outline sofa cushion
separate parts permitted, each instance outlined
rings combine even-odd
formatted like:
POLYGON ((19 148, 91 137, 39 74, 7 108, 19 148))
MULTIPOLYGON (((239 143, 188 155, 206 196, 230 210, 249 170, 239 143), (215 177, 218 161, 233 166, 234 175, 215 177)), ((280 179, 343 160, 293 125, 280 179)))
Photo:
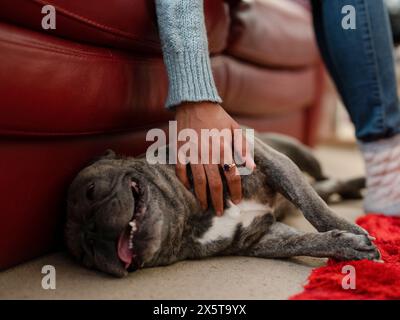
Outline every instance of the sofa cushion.
POLYGON ((0 23, 0 61, 0 94, 3 111, 0 121, 0 133, 20 135, 62 135, 98 133, 126 130, 164 121, 170 116, 163 106, 167 90, 167 81, 162 58, 145 58, 129 56, 121 52, 79 44, 28 30, 0 23))
MULTIPOLYGON (((0 60, 4 62, 0 64, 0 98, 4 111, 0 119, 0 134, 17 136, 26 135, 44 136, 83 135, 135 130, 154 126, 173 117, 172 113, 164 108, 168 88, 165 67, 161 57, 148 57, 129 55, 120 51, 94 47, 76 43, 14 26, 0 23, 0 60)), ((288 71, 262 68, 225 56, 217 56, 212 58, 213 71, 219 92, 223 99, 225 108, 236 115, 262 116, 285 113, 291 110, 305 108, 313 101, 315 93, 314 68, 288 71)))
POLYGON ((281 115, 289 113, 309 107, 315 101, 319 72, 319 68, 312 66, 307 68, 295 69, 281 69, 263 68, 247 62, 230 57, 225 57, 222 61, 226 68, 219 68, 214 71, 217 80, 225 77, 226 81, 220 83, 219 90, 223 98, 223 106, 230 114, 257 118, 269 116, 281 115))
MULTIPOLYGON (((0 91, 1 103, 5 111, 0 118, 0 135, 53 135, 82 135, 134 130, 139 128, 150 127, 172 118, 173 114, 164 107, 168 87, 166 72, 162 57, 144 57, 113 50, 80 44, 11 25, 0 23, 0 62, 0 91)), ((225 64, 219 59, 213 59, 212 63, 218 85, 226 89, 225 64)))
MULTIPOLYGON (((9 22, 49 34, 55 35, 82 42, 102 46, 111 47, 145 53, 160 53, 154 0, 57 0, 0 0, 0 20, 9 22), (41 13, 42 7, 47 4, 53 5, 56 9, 56 30, 44 30, 41 26, 41 21, 45 14, 41 13)), ((205 0, 206 27, 208 32, 210 51, 214 53, 221 52, 225 47, 229 26, 229 16, 227 7, 222 0, 205 0)))
POLYGON ((231 55, 244 60, 253 62, 264 66, 301 68, 302 67, 317 63, 319 59, 319 54, 314 37, 311 13, 303 6, 291 0, 258 0, 250 2, 241 2, 231 10, 232 19, 230 36, 227 51, 231 55))

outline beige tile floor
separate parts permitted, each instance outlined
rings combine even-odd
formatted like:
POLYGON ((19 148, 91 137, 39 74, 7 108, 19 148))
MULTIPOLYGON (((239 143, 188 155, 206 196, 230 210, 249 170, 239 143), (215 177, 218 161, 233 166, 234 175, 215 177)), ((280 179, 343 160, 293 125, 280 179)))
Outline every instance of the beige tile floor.
MULTIPOLYGON (((237 257, 216 258, 199 261, 187 261, 166 267, 141 270, 123 279, 115 279, 102 274, 84 269, 72 262, 65 253, 61 252, 45 256, 0 273, 0 299, 11 299, 15 298, 30 299, 172 299, 285 299, 300 291, 310 272, 313 268, 324 264, 324 259, 304 258, 299 258, 288 260, 269 260, 253 258, 237 257), (47 263, 56 267, 56 290, 44 290, 41 286, 41 267, 47 263)), ((363 170, 361 158, 355 149, 343 149, 324 147, 319 147, 316 152, 326 168, 326 172, 337 177, 352 177, 362 174, 363 170)), ((361 202, 355 201, 333 206, 337 213, 352 221, 358 216, 362 214, 361 202)), ((313 230, 300 214, 287 218, 288 223, 304 230, 313 230)))

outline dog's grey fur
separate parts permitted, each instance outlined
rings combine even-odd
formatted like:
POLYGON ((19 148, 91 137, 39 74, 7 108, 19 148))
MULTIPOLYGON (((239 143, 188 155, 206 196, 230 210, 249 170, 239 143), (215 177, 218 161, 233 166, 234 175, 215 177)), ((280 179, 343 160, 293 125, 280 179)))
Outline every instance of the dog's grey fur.
MULTIPOLYGON (((111 152, 80 172, 70 187, 68 201, 68 214, 65 234, 67 246, 72 254, 87 267, 94 268, 118 276, 124 276, 128 273, 117 254, 117 240, 132 218, 135 205, 130 186, 131 179, 140 185, 141 203, 146 210, 136 218, 139 227, 134 239, 135 262, 128 270, 165 265, 186 259, 196 259, 220 255, 239 255, 269 258, 283 258, 301 255, 319 257, 331 257, 342 260, 379 259, 380 255, 365 230, 335 215, 310 184, 296 165, 286 156, 256 138, 254 156, 257 167, 251 175, 242 177, 243 199, 263 204, 267 208, 263 214, 255 217, 248 225, 237 224, 232 235, 221 236, 206 243, 199 241, 210 229, 217 218, 213 209, 203 211, 193 193, 185 188, 176 177, 174 165, 149 165, 145 158, 118 158, 111 152), (299 209, 310 223, 317 229, 318 233, 303 233, 277 221, 276 215, 293 205, 299 209)), ((301 155, 293 155, 293 146, 289 148, 289 156, 296 159, 303 170, 313 172, 316 181, 327 181, 317 161, 305 151, 297 150, 301 155)), ((279 144, 274 148, 283 150, 289 146, 270 137, 274 142, 264 137, 267 142, 279 144)), ((224 182, 225 206, 228 211, 231 205, 227 189, 224 182)), ((338 192, 337 186, 324 189, 326 193, 338 192)))

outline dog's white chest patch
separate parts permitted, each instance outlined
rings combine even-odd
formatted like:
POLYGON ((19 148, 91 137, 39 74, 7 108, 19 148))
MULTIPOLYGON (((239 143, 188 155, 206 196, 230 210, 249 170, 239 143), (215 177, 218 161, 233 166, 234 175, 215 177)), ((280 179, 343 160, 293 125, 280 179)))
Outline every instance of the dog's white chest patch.
POLYGON ((237 227, 240 223, 244 228, 250 225, 255 218, 272 212, 272 208, 266 204, 262 204, 253 200, 245 200, 236 205, 229 201, 230 207, 224 211, 223 217, 214 217, 212 221, 212 225, 198 241, 203 245, 216 240, 221 239, 232 238, 237 227))

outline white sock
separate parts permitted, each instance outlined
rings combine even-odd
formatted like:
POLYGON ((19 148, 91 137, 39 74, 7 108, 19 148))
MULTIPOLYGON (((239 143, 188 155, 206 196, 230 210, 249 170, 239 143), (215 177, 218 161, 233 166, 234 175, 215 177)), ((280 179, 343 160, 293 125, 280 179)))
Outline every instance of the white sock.
POLYGON ((367 194, 364 200, 364 208, 367 213, 380 213, 388 215, 396 215, 400 216, 400 134, 390 138, 367 143, 360 143, 360 147, 363 154, 366 167, 367 189, 367 194))

